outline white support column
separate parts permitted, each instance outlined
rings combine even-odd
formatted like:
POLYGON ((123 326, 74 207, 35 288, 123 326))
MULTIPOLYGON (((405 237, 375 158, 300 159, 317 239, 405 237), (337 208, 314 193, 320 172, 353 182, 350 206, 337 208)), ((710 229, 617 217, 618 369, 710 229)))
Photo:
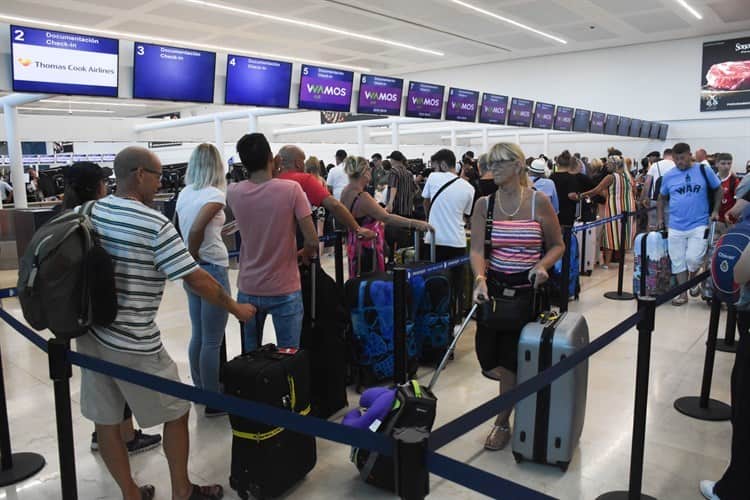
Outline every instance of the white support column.
POLYGON ((545 155, 549 157, 550 155, 550 134, 545 132, 544 137, 544 149, 543 151, 545 155))
POLYGON ((220 154, 225 171, 228 171, 228 163, 226 162, 224 148, 223 123, 218 117, 214 118, 215 140, 215 145, 218 150, 220 154))
POLYGON ((251 133, 256 133, 258 129, 258 118, 256 114, 250 114, 249 117, 248 133, 253 134, 251 133))
POLYGON ((358 155, 364 157, 365 155, 365 143, 366 139, 364 126, 360 124, 357 128, 358 146, 358 155))
POLYGON ((521 133, 516 133, 515 136, 515 143, 519 145, 519 147, 521 143, 520 134, 521 133))
POLYGON ((399 125, 396 121, 391 124, 391 135, 392 147, 394 150, 398 150, 400 146, 399 143, 399 125))
POLYGON ((457 146, 456 129, 452 128, 450 132, 450 144, 451 150, 455 152, 457 146))
POLYGON ((28 207, 24 177, 21 142, 18 136, 18 113, 17 108, 13 105, 5 103, 4 108, 5 125, 7 140, 8 152, 10 160, 11 182, 13 185, 13 191, 14 205, 16 209, 28 207))
POLYGON ((489 150, 489 146, 488 127, 486 127, 482 129, 482 151, 487 154, 489 150))

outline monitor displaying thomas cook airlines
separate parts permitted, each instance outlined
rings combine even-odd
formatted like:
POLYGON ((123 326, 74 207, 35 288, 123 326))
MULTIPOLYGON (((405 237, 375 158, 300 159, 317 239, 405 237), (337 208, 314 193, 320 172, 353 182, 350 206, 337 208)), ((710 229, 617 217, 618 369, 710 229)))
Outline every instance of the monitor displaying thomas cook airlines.
POLYGON ((11 40, 12 74, 12 86, 14 91, 113 97, 118 97, 119 41, 115 39, 10 25, 11 40))

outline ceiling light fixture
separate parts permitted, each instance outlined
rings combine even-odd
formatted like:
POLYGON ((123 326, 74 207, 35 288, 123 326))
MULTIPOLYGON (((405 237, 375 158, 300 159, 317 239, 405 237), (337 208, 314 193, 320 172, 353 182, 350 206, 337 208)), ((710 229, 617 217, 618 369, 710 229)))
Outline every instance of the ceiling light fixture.
POLYGON ((60 100, 43 100, 42 102, 45 104, 55 104, 66 105, 70 104, 83 105, 101 105, 106 106, 129 107, 149 107, 149 104, 131 103, 125 103, 102 101, 96 101, 60 100))
POLYGON ((405 43, 349 31, 343 29, 276 15, 210 2, 202 0, 182 0, 183 2, 206 7, 217 9, 253 17, 257 17, 273 21, 336 34, 368 41, 397 47, 437 56, 445 56, 443 52, 433 50, 419 47, 405 43))
POLYGON ((686 0, 677 0, 677 4, 678 3, 687 10, 695 17, 699 20, 703 20, 703 16, 694 8, 688 4, 686 0))
POLYGON ((488 16, 534 33, 562 44, 567 44, 567 41, 563 39, 536 29, 513 20, 468 3, 461 0, 451 0, 455 3, 462 6, 488 16))
POLYGON ((71 113, 75 112, 82 113, 115 113, 111 110, 81 109, 77 109, 71 108, 67 109, 61 108, 34 107, 33 107, 18 107, 17 110, 30 111, 42 111, 61 112, 71 113))
POLYGON ((273 59, 290 60, 331 67, 349 69, 364 72, 371 72, 370 68, 345 64, 339 64, 328 61, 321 61, 284 55, 264 53, 245 49, 219 46, 190 41, 156 37, 150 35, 93 28, 87 26, 66 24, 37 19, 10 15, 0 12, 0 19, 35 25, 41 25, 59 29, 70 30, 77 32, 98 34, 128 40, 140 40, 202 49, 235 54, 244 54, 257 57, 267 57, 273 59))

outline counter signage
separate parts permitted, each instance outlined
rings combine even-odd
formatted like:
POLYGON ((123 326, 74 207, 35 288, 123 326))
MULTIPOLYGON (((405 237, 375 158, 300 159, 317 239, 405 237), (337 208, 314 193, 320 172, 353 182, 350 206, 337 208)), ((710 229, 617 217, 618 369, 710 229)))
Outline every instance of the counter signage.
POLYGON ((589 132, 591 113, 590 111, 582 109, 576 109, 575 112, 573 126, 573 132, 581 132, 585 133, 589 132))
POLYGON ((475 122, 477 115, 477 107, 479 92, 475 91, 455 88, 450 88, 448 98, 446 109, 446 120, 462 121, 471 122, 475 122))
POLYGON ((409 89, 407 97, 406 116, 409 117, 441 119, 444 100, 444 86, 412 81, 409 84, 409 89))
POLYGON ((210 103, 214 101, 215 53, 197 50, 136 42, 134 53, 133 98, 210 103))
POLYGON ((590 132, 593 133, 603 134, 605 125, 606 114, 599 112, 591 112, 590 132))
POLYGON ((536 103, 532 127, 536 128, 547 129, 551 129, 553 125, 554 117, 555 105, 541 102, 536 103))
POLYGON ((19 92, 33 92, 114 97, 118 96, 119 41, 114 39, 10 25, 13 90, 19 92))
POLYGON ((617 135, 626 137, 629 136, 629 131, 631 124, 631 118, 627 117, 620 117, 618 128, 617 135))
POLYGON ((508 97, 503 95, 498 95, 487 93, 483 93, 482 100, 482 104, 480 109, 479 118, 479 123, 496 124, 500 124, 504 125, 506 122, 507 113, 508 97))
POLYGON ((667 124, 661 124, 659 134, 659 139, 664 140, 668 139, 667 138, 668 131, 669 125, 667 124))
POLYGON ((565 131, 572 131, 574 109, 569 107, 561 106, 557 106, 556 114, 554 124, 553 126, 554 130, 565 131))
POLYGON ((513 97, 510 104, 510 111, 508 121, 508 125, 522 127, 528 127, 531 125, 532 115, 532 110, 534 106, 534 101, 530 100, 513 97))
POLYGON ((638 119, 632 119, 629 134, 630 137, 640 137, 640 132, 642 124, 642 120, 638 119))
POLYGON ((363 74, 361 76, 357 112, 361 113, 398 116, 401 112, 401 106, 403 94, 403 79, 363 74))
POLYGON ((606 120, 604 128, 604 133, 608 135, 617 135, 618 131, 619 121, 620 117, 617 115, 613 115, 609 114, 606 116, 606 120))
POLYGON ((650 136, 650 131, 652 126, 651 122, 644 121, 641 128, 640 135, 641 138, 649 138, 650 136))
POLYGON ((707 42, 703 44, 703 53, 701 78, 700 107, 700 112, 733 110, 738 109, 750 109, 750 36, 728 40, 707 42))
POLYGON ((353 72, 349 71, 311 66, 303 64, 301 71, 298 108, 328 111, 349 112, 351 108, 351 99, 353 87, 353 72))
POLYGON ((225 104, 252 105, 257 106, 289 108, 292 71, 292 63, 248 57, 238 55, 228 54, 227 60, 225 104))

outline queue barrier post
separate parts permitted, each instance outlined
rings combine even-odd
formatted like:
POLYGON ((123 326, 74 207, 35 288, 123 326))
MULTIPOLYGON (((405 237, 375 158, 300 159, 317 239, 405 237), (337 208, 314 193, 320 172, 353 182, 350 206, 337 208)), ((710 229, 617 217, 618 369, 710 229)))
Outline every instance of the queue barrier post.
POLYGON ((642 493, 643 470, 644 466, 645 438, 649 382, 651 347, 652 336, 655 324, 656 299, 652 297, 640 296, 638 300, 638 309, 642 316, 637 326, 638 334, 636 384, 630 471, 628 491, 616 491, 603 494, 596 500, 655 500, 655 498, 642 493))
MULTIPOLYGON (((621 260, 618 269, 618 283, 616 291, 605 292, 604 297, 612 300, 625 301, 634 299, 635 295, 631 293, 623 291, 624 278, 625 256, 624 243, 628 237, 627 232, 628 219, 636 213, 624 212, 621 220, 620 229, 620 244, 621 260)), ((642 266, 642 273, 643 271, 643 264, 642 266)))
POLYGON ((725 338, 717 340, 716 349, 718 351, 730 353, 737 353, 737 343, 735 338, 735 334, 737 329, 737 308, 732 304, 727 304, 727 317, 725 333, 725 338))
POLYGON ((335 279, 336 283, 341 290, 343 290, 345 281, 344 278, 344 262, 343 241, 345 232, 342 230, 336 230, 335 233, 334 256, 335 264, 335 279))
POLYGON ((725 421, 731 419, 731 407, 724 403, 710 398, 713 371, 715 358, 715 354, 721 308, 721 301, 714 299, 711 304, 711 308, 703 376, 700 397, 691 396, 679 398, 674 403, 675 409, 684 415, 701 420, 710 421, 725 421))
POLYGON ((394 458, 394 475, 397 495, 403 500, 423 500, 429 493, 429 471, 427 465, 427 458, 429 431, 425 428, 413 428, 405 427, 394 429, 393 436, 395 441, 394 458))
POLYGON ((393 279, 394 293, 393 291, 394 329, 394 382, 399 385, 407 383, 407 335, 406 331, 407 315, 406 306, 407 308, 408 278, 407 269, 403 267, 395 267, 393 273, 393 279))
POLYGON ((567 312, 570 298, 569 292, 570 284, 570 278, 571 264, 570 260, 571 254, 571 238, 575 237, 570 226, 563 226, 563 240, 565 244, 565 250, 563 256, 561 272, 560 297, 559 307, 561 312, 567 312))
POLYGON ((78 500, 77 488, 72 418, 71 412, 70 379, 72 375, 72 367, 69 357, 69 341, 53 338, 48 341, 48 353, 50 378, 53 382, 58 440, 59 464, 60 470, 62 500, 78 500))

